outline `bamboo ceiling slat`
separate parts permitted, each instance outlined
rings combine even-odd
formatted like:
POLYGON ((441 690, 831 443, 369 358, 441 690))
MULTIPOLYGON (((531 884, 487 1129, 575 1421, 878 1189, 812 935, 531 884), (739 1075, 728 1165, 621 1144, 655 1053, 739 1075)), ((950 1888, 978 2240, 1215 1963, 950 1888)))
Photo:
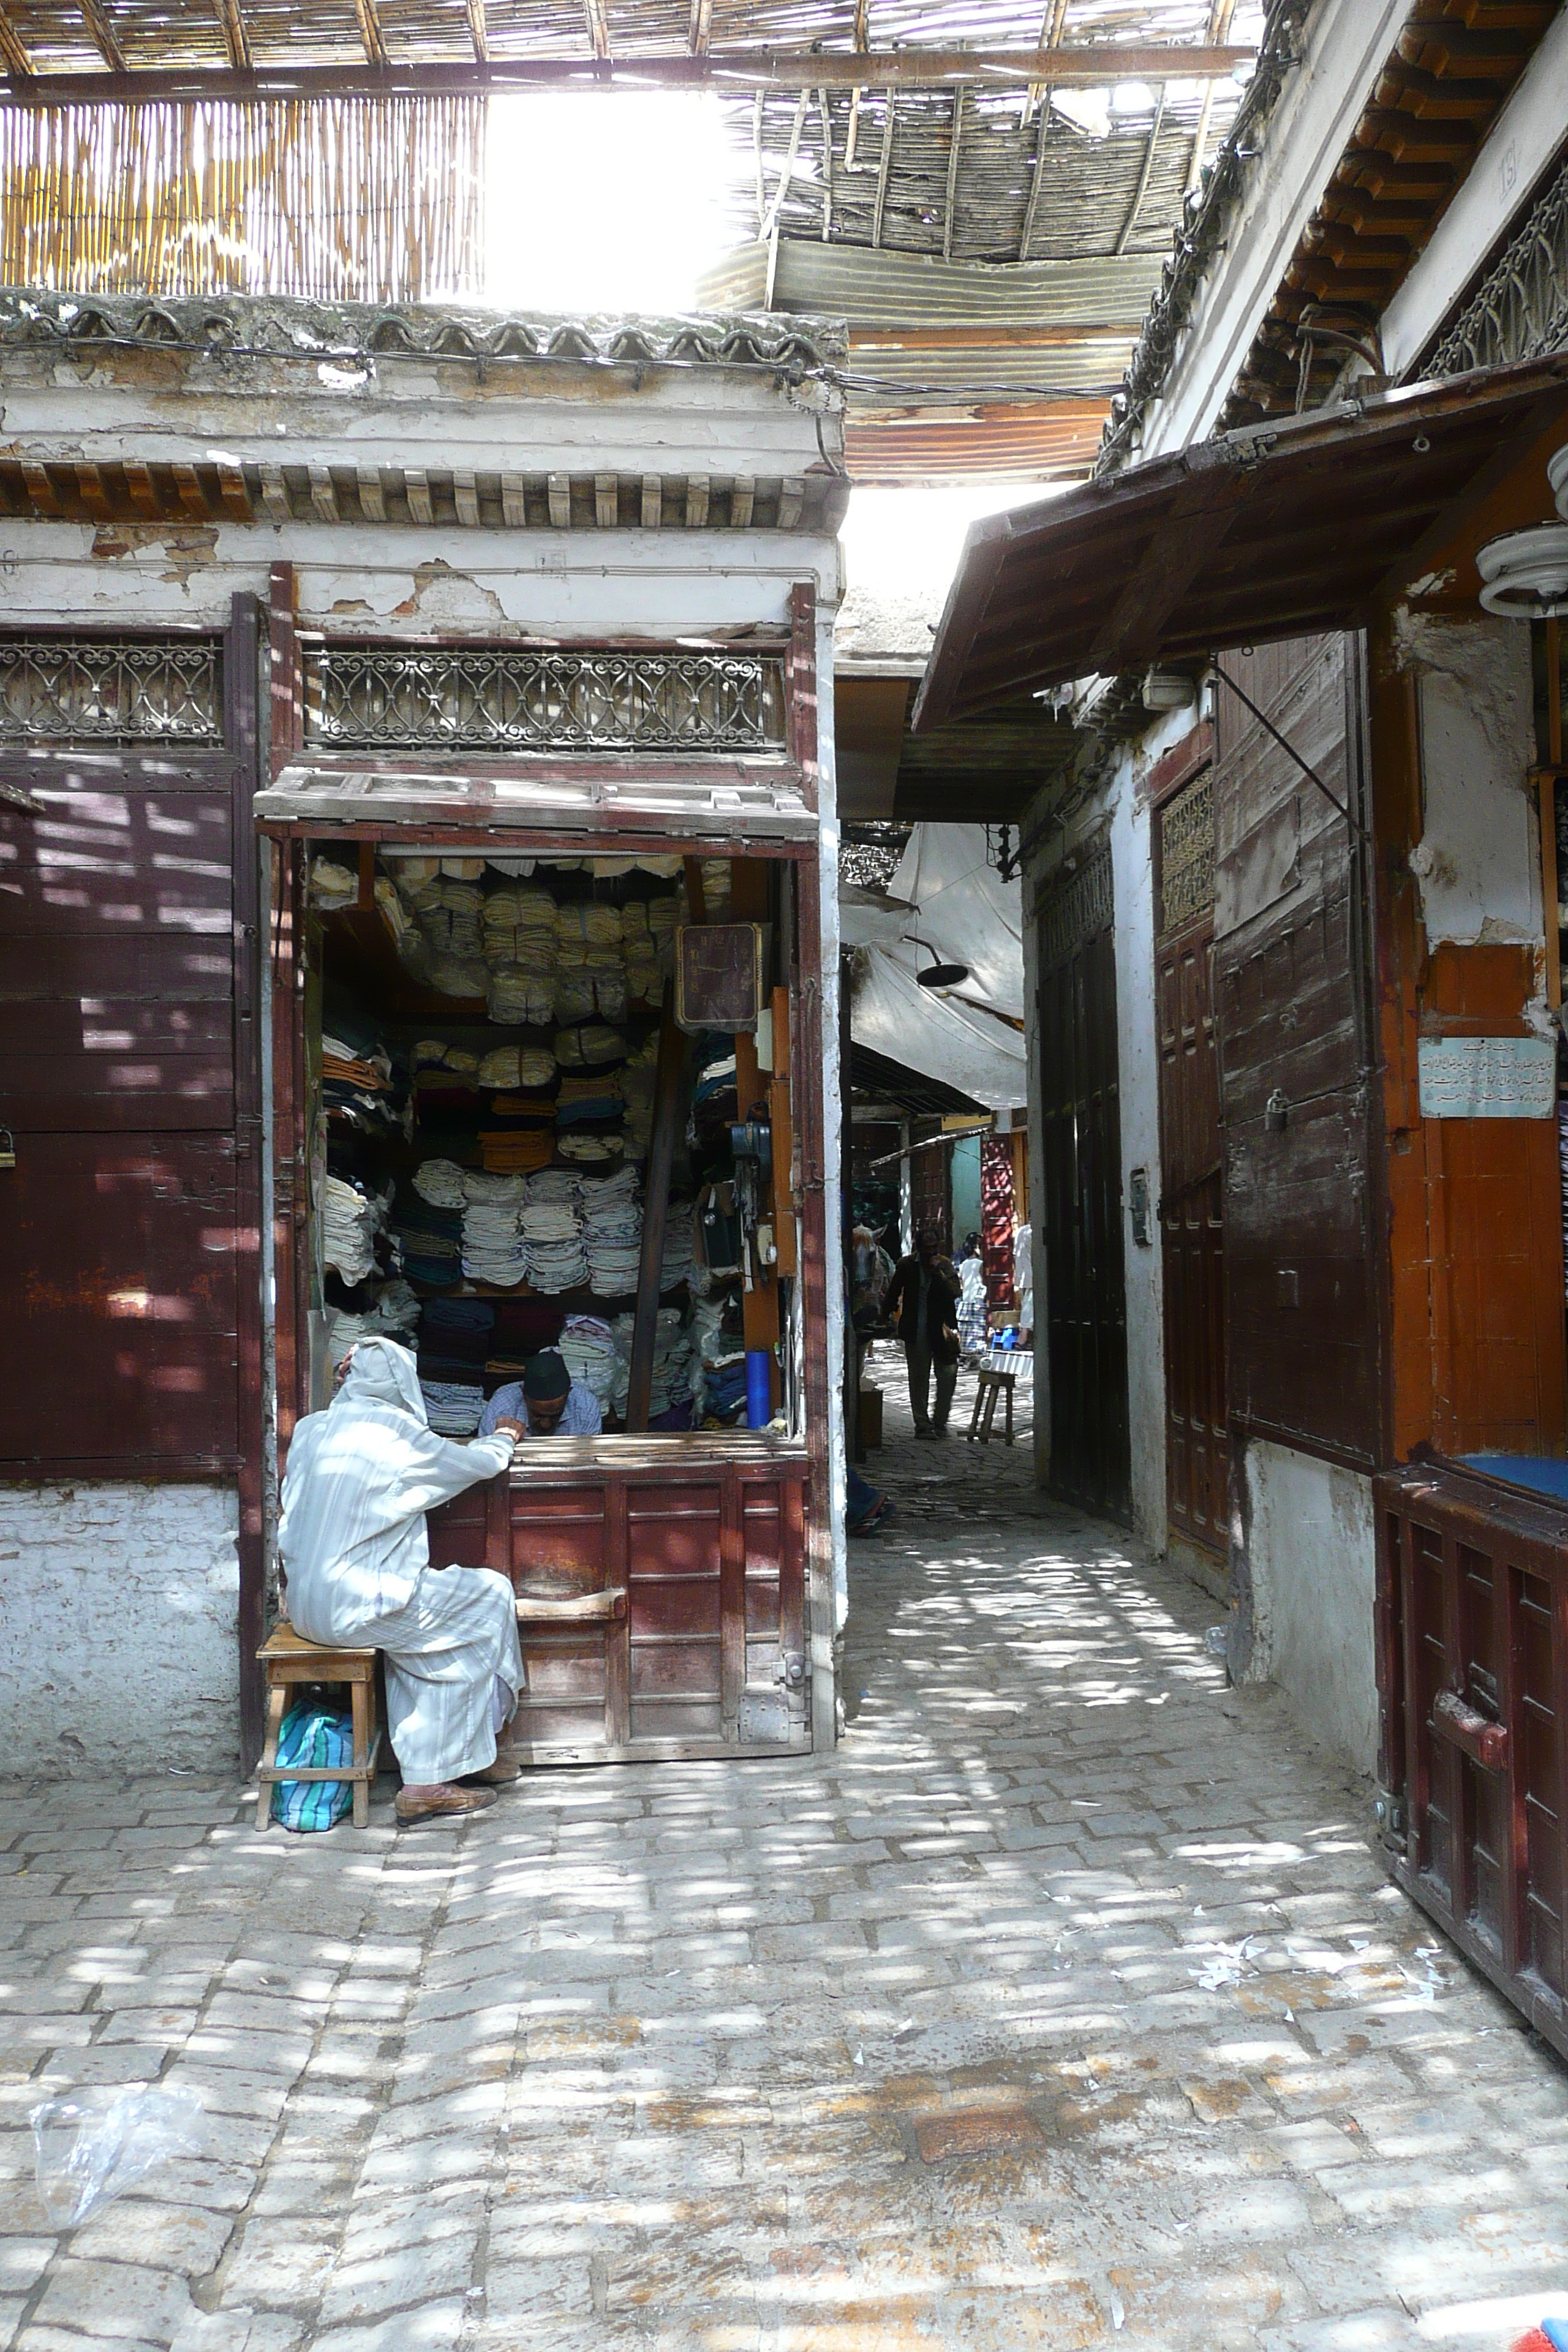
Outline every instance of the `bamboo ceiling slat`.
POLYGON ((65 288, 79 292, 290 293, 327 300, 415 300, 474 292, 482 280, 485 110, 481 100, 350 100, 333 108, 271 101, 243 109, 216 105, 0 110, 0 278, 8 285, 65 288))

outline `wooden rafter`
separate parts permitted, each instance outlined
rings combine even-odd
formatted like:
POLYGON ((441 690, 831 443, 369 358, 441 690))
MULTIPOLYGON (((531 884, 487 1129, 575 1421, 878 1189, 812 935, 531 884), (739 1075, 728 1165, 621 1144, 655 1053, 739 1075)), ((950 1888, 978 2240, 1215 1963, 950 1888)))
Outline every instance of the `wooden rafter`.
POLYGON ((952 261, 967 90, 962 85, 954 95, 950 142, 942 238, 943 261, 952 261))
POLYGON ((825 244, 831 240, 835 191, 834 181, 835 164, 831 113, 826 89, 818 92, 823 138, 823 217, 821 236, 825 244))
POLYGON ((378 0, 353 0, 360 37, 368 64, 376 68, 384 68, 388 60, 379 13, 378 0))
POLYGON ((878 170, 878 182, 874 209, 872 242, 873 249, 880 249, 886 206, 893 159, 897 95, 890 89, 887 98, 882 142, 878 170))
POLYGON ((1163 83, 1157 91, 1151 130, 1135 193, 1115 247, 1115 253, 1119 256, 1123 254, 1133 233, 1149 188, 1162 131, 1166 92, 1163 83))
POLYGON ((7 9, 0 5, 0 58, 7 74, 22 79, 30 77, 32 69, 29 55, 19 37, 7 9))
POLYGON ((251 69, 253 62, 248 36, 238 0, 217 0, 217 11, 223 29, 230 66, 237 71, 246 72, 251 69))
POLYGON ((689 47, 692 55, 699 56, 708 53, 710 40, 713 0, 690 0, 689 36, 689 47))
POLYGON ((129 70, 127 60, 102 0, 79 0, 82 17, 90 38, 112 73, 124 74, 129 70))
MULTIPOLYGON (((1048 49, 1057 47, 1060 43, 1065 23, 1068 0, 1047 0, 1042 23, 1040 39, 1042 47, 1048 49)), ((1043 109, 1048 111, 1049 86, 1037 84, 1031 86, 1026 95, 1021 123, 1026 126, 1035 112, 1043 109)))
MULTIPOLYGON (((858 85, 852 91, 844 165, 847 173, 870 169, 858 163, 860 112, 864 90, 858 85)), ((854 47, 858 51, 866 52, 870 48, 869 0, 856 0, 854 47)))
POLYGON ((584 0, 584 16, 593 54, 595 59, 606 58, 611 55, 607 17, 607 0, 584 0))
MULTIPOLYGON (((986 88, 1097 87, 1118 80, 1225 80, 1257 56, 1253 47, 1112 43, 1079 44, 1052 48, 899 48, 861 54, 792 48, 662 53, 610 61, 605 0, 584 0, 591 20, 598 20, 606 46, 591 56, 495 59, 479 62, 323 66, 263 65, 246 74, 228 67, 152 68, 32 77, 28 101, 47 104, 283 97, 295 100, 336 100, 353 96, 485 94, 500 89, 605 82, 622 70, 635 84, 801 93, 819 89, 940 89, 984 83, 986 88)), ((358 17, 380 37, 375 0, 354 0, 358 17)))
POLYGON ((486 6, 486 0, 465 0, 469 35, 477 63, 483 67, 489 60, 489 37, 486 6))
MULTIPOLYGON (((1215 84, 1207 83, 1204 89, 1184 192, 1187 195, 1196 188, 1203 170, 1213 105, 1215 84)), ((1223 41, 1228 33, 1236 0, 1214 0, 1209 28, 1210 41, 1223 41)))

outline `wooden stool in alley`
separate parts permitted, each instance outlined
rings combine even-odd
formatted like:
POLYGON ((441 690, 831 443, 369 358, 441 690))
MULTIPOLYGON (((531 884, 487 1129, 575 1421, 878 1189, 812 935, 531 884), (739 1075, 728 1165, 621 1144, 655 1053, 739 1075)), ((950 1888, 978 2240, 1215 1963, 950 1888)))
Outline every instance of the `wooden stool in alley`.
POLYGON ((304 1640, 285 1619, 279 1621, 258 1656, 264 1666, 268 1689, 266 1741, 256 1775, 258 1786, 258 1829, 265 1832, 270 1822, 270 1787, 280 1781, 339 1780, 353 1783, 353 1822, 357 1828, 368 1826, 370 1790, 376 1774, 381 1735, 376 1717, 375 1682, 376 1651, 321 1646, 304 1640), (350 1765, 328 1768, 277 1766, 277 1748, 290 1689, 300 1684, 346 1685, 350 1690, 353 1732, 353 1759, 350 1765))
POLYGON ((1014 1394, 1016 1374, 983 1366, 979 1370, 977 1388, 967 1438, 989 1444, 998 1399, 1005 1401, 1005 1441, 1010 1446, 1014 1442, 1014 1394))

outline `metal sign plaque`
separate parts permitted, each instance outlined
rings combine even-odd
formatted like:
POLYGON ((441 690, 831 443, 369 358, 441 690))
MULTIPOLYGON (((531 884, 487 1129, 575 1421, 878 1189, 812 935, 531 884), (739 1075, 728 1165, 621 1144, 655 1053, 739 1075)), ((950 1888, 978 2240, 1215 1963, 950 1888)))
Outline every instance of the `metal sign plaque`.
POLYGON ((1556 1045, 1539 1038, 1455 1037, 1418 1041, 1419 1101, 1424 1118, 1549 1118, 1556 1113, 1556 1045))

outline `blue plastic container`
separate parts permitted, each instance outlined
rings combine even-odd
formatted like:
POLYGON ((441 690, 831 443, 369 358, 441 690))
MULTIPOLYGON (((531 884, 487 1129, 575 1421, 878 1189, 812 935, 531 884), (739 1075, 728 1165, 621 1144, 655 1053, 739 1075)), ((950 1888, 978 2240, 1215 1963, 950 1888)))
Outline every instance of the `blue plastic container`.
POLYGON ((764 1349, 748 1349, 746 1353, 747 1424, 752 1429, 764 1429, 772 1418, 771 1351, 764 1349))

